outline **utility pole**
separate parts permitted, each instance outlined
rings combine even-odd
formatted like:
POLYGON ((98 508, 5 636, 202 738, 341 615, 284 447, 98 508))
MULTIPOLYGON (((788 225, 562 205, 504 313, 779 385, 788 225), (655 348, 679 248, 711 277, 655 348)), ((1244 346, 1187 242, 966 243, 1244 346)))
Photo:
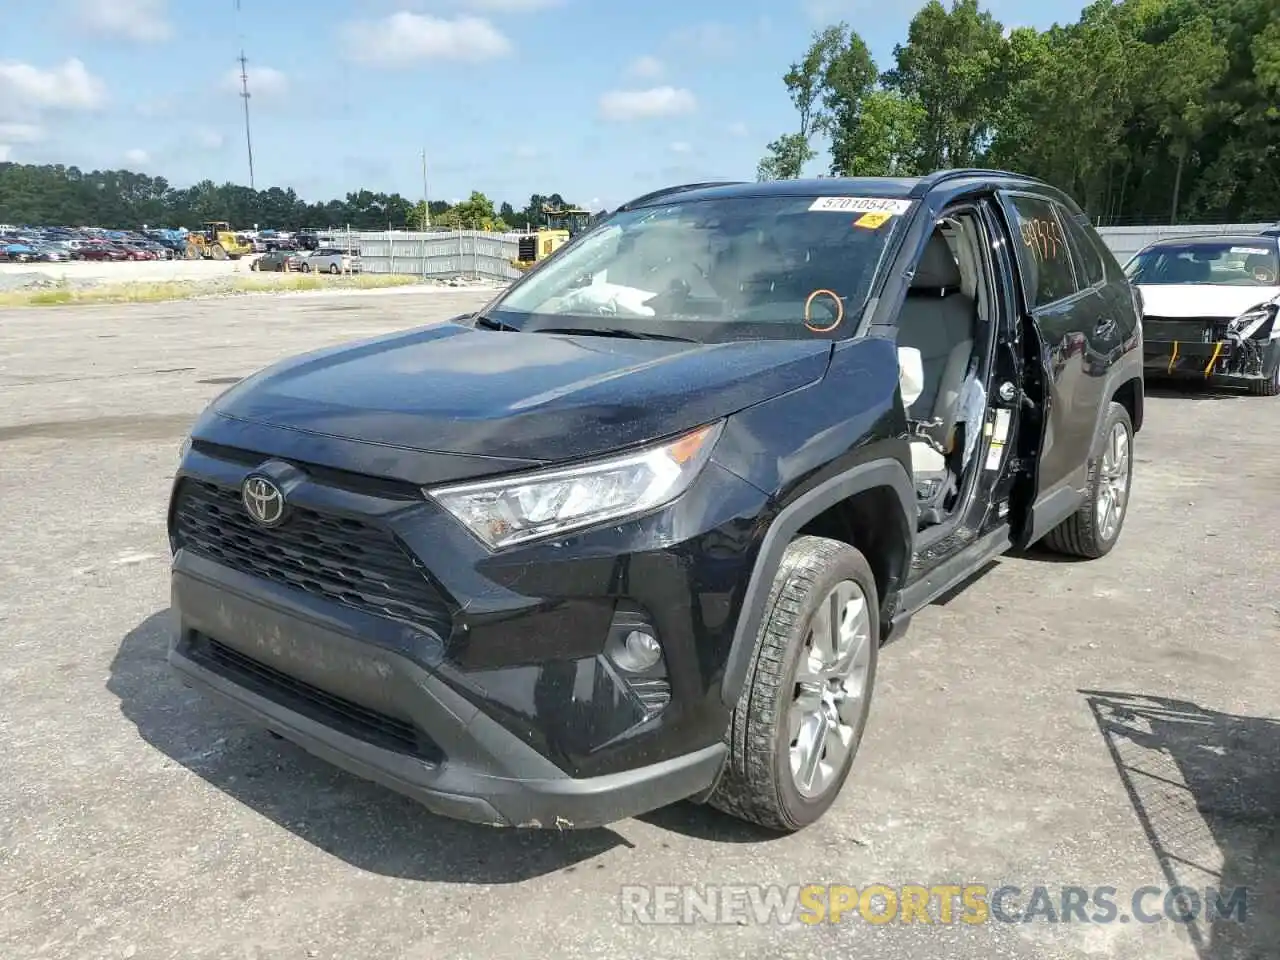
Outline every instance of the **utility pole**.
POLYGON ((424 210, 424 219, 423 226, 424 230, 429 229, 431 221, 429 208, 428 195, 427 166, 427 155, 425 147, 421 152, 422 166, 422 191, 424 210))
POLYGON ((249 105, 250 93, 248 88, 247 65, 247 60, 242 49, 238 61, 241 66, 241 73, 242 91, 240 95, 244 103, 244 118, 250 182, 250 189, 255 189, 254 167, 252 145, 250 130, 250 122, 249 105))

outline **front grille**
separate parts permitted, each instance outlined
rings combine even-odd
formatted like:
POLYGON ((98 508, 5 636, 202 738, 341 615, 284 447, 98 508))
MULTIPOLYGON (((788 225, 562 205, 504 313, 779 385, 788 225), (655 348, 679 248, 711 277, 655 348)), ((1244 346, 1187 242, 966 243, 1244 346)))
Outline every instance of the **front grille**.
POLYGON ((1226 339, 1226 331, 1230 319, 1209 317, 1181 318, 1167 318, 1156 316, 1145 316, 1144 321, 1144 329, 1147 339, 1155 341, 1206 342, 1212 343, 1226 339))
POLYGON ((439 630, 447 629, 450 615, 444 602, 415 561, 390 533, 358 520, 323 514, 306 508, 292 507, 288 519, 280 527, 264 528, 250 520, 242 505, 239 489, 186 478, 177 492, 175 511, 175 545, 242 573, 271 581, 383 617, 439 630))
POLYGON ((209 637, 197 635, 193 651, 196 659, 239 684, 312 719, 375 746, 437 764, 444 759, 439 747, 412 724, 329 693, 256 660, 209 637))

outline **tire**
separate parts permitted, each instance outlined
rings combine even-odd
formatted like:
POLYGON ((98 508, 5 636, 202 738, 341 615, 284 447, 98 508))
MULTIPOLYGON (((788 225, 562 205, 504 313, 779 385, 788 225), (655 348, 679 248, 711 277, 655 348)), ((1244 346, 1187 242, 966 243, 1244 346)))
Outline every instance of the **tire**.
POLYGON ((300 271, 304 273, 309 273, 311 270, 310 265, 304 262, 300 267, 300 271))
MULTIPOLYGON (((794 832, 817 821, 832 805, 846 781, 865 728, 874 683, 880 638, 878 596, 874 576, 864 556, 851 546, 835 540, 802 535, 788 545, 771 588, 746 684, 732 715, 726 737, 730 752, 721 778, 708 799, 710 805, 737 818, 783 833, 794 832), (835 741, 828 738, 823 742, 845 753, 838 763, 818 770, 823 780, 804 791, 792 767, 794 754, 803 762, 802 740, 815 728, 819 714, 830 720, 839 708, 823 699, 808 698, 813 708, 796 732, 792 716, 804 714, 798 673, 811 663, 813 633, 822 630, 821 606, 825 603, 843 605, 851 587, 853 595, 848 611, 857 637, 844 661, 853 665, 842 687, 858 693, 844 699, 835 741), (855 616, 860 598, 862 618, 855 616)), ((821 680, 821 688, 836 697, 834 681, 821 680)))
POLYGON ((331 275, 336 275, 340 273, 340 267, 335 263, 330 265, 328 271, 331 275))
POLYGON ((1253 396, 1270 397, 1280 396, 1280 363, 1270 379, 1259 379, 1249 381, 1249 391, 1253 396))
POLYGON ((261 269, 257 260, 254 260, 251 264, 250 269, 253 271, 258 271, 261 269))
POLYGON ((1098 559, 1108 554, 1116 544, 1123 529, 1131 496, 1133 464, 1133 424, 1127 411, 1120 403, 1111 402, 1104 426, 1104 442, 1101 454, 1089 460, 1086 500, 1079 510, 1044 537, 1043 544, 1054 552, 1089 559, 1098 559), (1119 509, 1112 525, 1099 516, 1108 495, 1115 496, 1119 491, 1119 509), (1126 445, 1122 466, 1109 466, 1115 457, 1112 441, 1119 431, 1123 431, 1126 445), (1124 487, 1117 486, 1122 477, 1124 487))

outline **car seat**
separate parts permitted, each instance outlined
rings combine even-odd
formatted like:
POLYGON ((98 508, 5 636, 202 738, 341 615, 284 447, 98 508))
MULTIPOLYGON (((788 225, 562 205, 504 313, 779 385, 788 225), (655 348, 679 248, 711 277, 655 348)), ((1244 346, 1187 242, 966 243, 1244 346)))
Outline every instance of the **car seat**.
POLYGON ((919 425, 920 438, 912 444, 913 465, 917 473, 935 472, 946 455, 953 450, 961 389, 969 369, 974 346, 976 310, 975 300, 961 290, 961 271, 942 232, 935 230, 926 247, 912 280, 908 295, 899 315, 898 346, 916 348, 921 354, 924 388, 908 409, 908 417, 919 425))

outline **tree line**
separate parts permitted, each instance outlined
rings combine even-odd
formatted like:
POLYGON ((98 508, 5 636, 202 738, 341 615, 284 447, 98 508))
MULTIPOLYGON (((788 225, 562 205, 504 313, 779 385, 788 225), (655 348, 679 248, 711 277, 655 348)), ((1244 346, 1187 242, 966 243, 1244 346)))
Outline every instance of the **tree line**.
MULTIPOLYGON (((256 223, 261 229, 350 228, 354 230, 422 229, 425 205, 397 194, 362 190, 322 203, 306 203, 291 189, 276 187, 258 190, 228 182, 220 185, 208 179, 187 188, 175 188, 166 179, 124 170, 83 171, 74 166, 6 163, 0 163, 0 224, 31 225, 98 226, 110 228, 179 227, 194 229, 211 220, 230 222, 236 229, 251 229, 256 223)), ((430 223, 434 227, 505 231, 543 224, 542 205, 570 206, 559 193, 533 195, 521 209, 505 202, 497 205, 482 193, 473 192, 469 198, 453 205, 440 201, 430 202, 430 223)))
POLYGON ((891 64, 881 71, 859 34, 844 22, 814 33, 810 47, 782 78, 799 115, 796 129, 771 142, 757 172, 759 179, 795 178, 817 154, 815 139, 829 144, 829 173, 835 176, 916 175, 944 168, 978 166, 1011 170, 1039 177, 1068 192, 1100 223, 1243 222, 1280 220, 1280 0, 1098 0, 1085 8, 1077 22, 1040 31, 1028 27, 1008 30, 975 0, 953 0, 949 9, 931 0, 912 19, 905 42, 894 47, 891 64))

